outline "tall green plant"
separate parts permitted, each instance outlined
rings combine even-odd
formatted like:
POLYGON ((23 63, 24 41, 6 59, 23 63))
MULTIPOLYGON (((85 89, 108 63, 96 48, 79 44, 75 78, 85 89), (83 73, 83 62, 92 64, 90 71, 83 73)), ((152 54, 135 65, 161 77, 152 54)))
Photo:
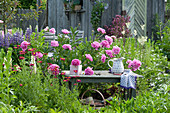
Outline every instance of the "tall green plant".
POLYGON ((0 94, 1 102, 3 102, 5 104, 10 105, 12 100, 13 100, 17 97, 14 94, 13 90, 15 89, 11 88, 11 84, 14 80, 15 82, 15 78, 14 78, 10 76, 14 73, 13 72, 11 69, 12 64, 10 63, 12 63, 11 58, 12 52, 12 48, 9 48, 7 52, 7 55, 5 55, 5 53, 3 49, 1 49, 0 56, 0 94))
POLYGON ((7 25, 10 21, 11 23, 11 21, 13 18, 16 11, 17 10, 15 10, 19 2, 17 1, 19 0, 4 0, 0 1, 0 7, 2 15, 3 25, 4 34, 6 34, 7 25))
POLYGON ((103 14, 105 7, 107 9, 106 5, 107 6, 109 4, 105 4, 104 1, 105 0, 95 0, 94 3, 93 8, 91 14, 91 21, 93 28, 95 32, 96 35, 97 31, 97 28, 100 27, 101 23, 102 12, 103 14))

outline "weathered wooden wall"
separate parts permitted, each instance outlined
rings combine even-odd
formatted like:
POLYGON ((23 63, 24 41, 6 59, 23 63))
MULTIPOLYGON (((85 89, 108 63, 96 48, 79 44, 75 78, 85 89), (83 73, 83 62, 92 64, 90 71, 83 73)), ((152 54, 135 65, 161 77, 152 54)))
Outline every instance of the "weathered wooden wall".
POLYGON ((39 12, 39 17, 35 19, 36 16, 30 14, 33 13, 33 10, 29 9, 18 9, 18 12, 16 14, 16 19, 15 17, 16 25, 17 29, 18 27, 23 29, 24 30, 25 30, 31 25, 33 29, 33 31, 34 31, 37 24, 38 24, 39 28, 40 31, 44 26, 45 22, 45 13, 47 13, 43 10, 41 10, 40 14, 39 12), (26 13, 31 15, 30 17, 28 14, 28 17, 21 16, 22 14, 26 14, 26 13), (32 17, 34 18, 31 18, 32 17))
MULTIPOLYGON (((65 28, 69 30, 72 25, 72 27, 76 27, 80 22, 79 30, 83 30, 84 32, 84 36, 88 38, 91 34, 92 28, 93 30, 92 25, 90 21, 92 8, 93 6, 92 1, 94 0, 83 0, 83 6, 82 10, 74 12, 66 11, 65 12, 64 7, 63 0, 48 0, 48 24, 50 28, 52 27, 56 28, 57 33, 61 33, 61 30, 65 28)), ((163 23, 164 21, 164 11, 165 7, 164 0, 124 0, 127 13, 131 18, 131 23, 132 33, 134 29, 138 30, 138 34, 141 36, 147 34, 150 39, 151 37, 153 24, 152 21, 154 18, 154 16, 157 12, 163 23), (146 25, 144 29, 143 31, 140 25, 146 25)), ((120 15, 122 10, 122 2, 123 0, 104 0, 106 1, 104 2, 109 4, 108 10, 107 8, 102 15, 101 22, 101 28, 105 25, 110 25, 112 21, 112 17, 115 17, 115 15, 120 15)))
POLYGON ((130 28, 133 35, 135 29, 137 32, 137 37, 145 36, 146 34, 146 19, 147 17, 146 12, 147 14, 146 9, 147 9, 146 2, 148 1, 144 0, 123 0, 125 1, 124 6, 124 10, 126 10, 128 16, 129 14, 130 18, 130 22, 131 21, 129 29, 130 28), (143 26, 145 27, 142 27, 143 26))
MULTIPOLYGON (((80 22, 79 30, 83 30, 84 32, 84 36, 87 37, 91 36, 91 32, 93 28, 92 29, 91 18, 91 13, 93 6, 93 2, 90 0, 83 0, 83 6, 81 10, 75 12, 65 11, 64 8, 63 0, 49 0, 48 3, 48 24, 50 28, 52 27, 56 28, 57 33, 61 33, 61 30, 65 28, 68 29, 70 29, 71 25, 73 27, 79 26, 78 25, 80 22)), ((108 3, 109 6, 102 15, 101 22, 101 27, 102 27, 107 24, 107 25, 111 24, 112 18, 113 17, 116 15, 121 14, 121 0, 105 0, 105 3, 108 3)))
POLYGON ((9 30, 10 29, 15 27, 17 28, 21 28, 24 32, 28 27, 32 26, 32 30, 35 31, 35 28, 38 23, 38 27, 39 31, 43 29, 44 26, 45 28, 46 17, 45 19, 46 13, 46 11, 42 10, 39 12, 39 17, 35 19, 36 16, 31 14, 32 12, 33 14, 33 10, 29 9, 17 9, 17 11, 14 18, 11 21, 8 25, 9 30), (28 16, 22 16, 22 14, 26 14, 28 16), (30 15, 32 16, 29 16, 30 15))
MULTIPOLYGON (((147 0, 147 33, 149 38, 153 37, 152 36, 152 30, 153 32, 152 28, 155 26, 154 22, 153 22, 155 18, 155 14, 158 14, 159 17, 162 23, 163 22, 165 21, 165 0, 147 0)), ((156 38, 157 37, 154 37, 154 41, 156 38)))

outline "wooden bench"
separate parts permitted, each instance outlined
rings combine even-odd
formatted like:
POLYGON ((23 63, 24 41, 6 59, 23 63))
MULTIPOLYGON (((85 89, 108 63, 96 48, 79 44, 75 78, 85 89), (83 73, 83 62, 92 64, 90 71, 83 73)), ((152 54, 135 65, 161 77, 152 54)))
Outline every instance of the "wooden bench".
MULTIPOLYGON (((45 39, 45 43, 49 42, 47 43, 49 43, 48 47, 49 45, 50 51, 52 51, 53 51, 53 48, 51 46, 51 41, 53 40, 57 40, 58 37, 57 36, 53 36, 55 35, 49 32, 46 32, 44 35, 45 39)), ((84 31, 79 30, 75 31, 78 32, 75 38, 75 40, 82 38, 84 38, 84 31)), ((52 57, 53 53, 52 52, 50 53, 50 57, 52 57)), ((81 41, 77 42, 79 43, 83 42, 81 41)), ((72 41, 71 39, 70 41, 72 41)), ((72 33, 71 34, 72 36, 72 33)), ((61 35, 62 35, 62 34, 61 33, 61 35)))
MULTIPOLYGON (((67 70, 62 72, 66 72, 65 76, 70 77, 72 78, 69 81, 69 89, 72 90, 73 90, 75 82, 76 83, 77 83, 76 80, 79 79, 82 81, 79 83, 103 83, 101 82, 108 83, 120 83, 121 75, 115 75, 106 70, 94 71, 94 75, 87 75, 81 74, 83 75, 78 75, 78 77, 74 77, 77 75, 73 75, 69 73, 71 72, 67 70)), ((124 87, 124 97, 127 101, 127 99, 131 99, 132 97, 135 98, 136 96, 136 90, 134 89, 125 89, 124 87)), ((134 76, 139 77, 137 78, 141 78, 144 76, 140 75, 136 74, 137 73, 132 72, 134 76)), ((85 71, 81 72, 84 73, 84 72, 85 71)), ((127 70, 126 68, 125 70, 127 70)))
MULTIPOLYGON (((57 40, 58 37, 53 35, 52 33, 46 32, 44 35, 46 44, 48 41, 49 43, 50 44, 52 40, 57 40)), ((78 32, 75 38, 75 40, 82 38, 84 38, 84 31, 79 30, 75 31, 78 32)), ((82 41, 79 41, 80 44, 82 41)), ((70 41, 72 41, 71 39, 70 41)), ((71 34, 72 36, 72 33, 71 34)))
MULTIPOLYGON (((84 37, 84 31, 79 30, 75 31, 78 32, 75 38, 75 40, 77 40, 81 38, 83 39, 84 37)), ((84 41, 82 41, 77 42, 80 43, 84 41)), ((70 41, 72 41, 71 39, 70 41)), ((71 34, 72 36, 72 33, 71 34)))

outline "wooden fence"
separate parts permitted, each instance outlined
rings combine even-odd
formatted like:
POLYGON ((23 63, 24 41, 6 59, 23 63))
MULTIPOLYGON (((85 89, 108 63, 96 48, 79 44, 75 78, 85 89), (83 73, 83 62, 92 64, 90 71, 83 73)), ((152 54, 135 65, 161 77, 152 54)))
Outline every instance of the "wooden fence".
MULTIPOLYGON (((153 31, 152 29, 154 26, 153 20, 155 19, 155 14, 159 14, 157 15, 159 16, 161 21, 164 22, 165 18, 165 4, 164 0, 111 0, 105 0, 105 3, 108 3, 109 7, 104 12, 102 15, 101 22, 101 28, 105 25, 110 25, 112 21, 112 18, 116 15, 120 15, 123 8, 124 7, 126 7, 125 11, 126 9, 127 14, 131 16, 131 25, 132 33, 134 29, 138 29, 138 30, 141 35, 146 34, 147 34, 150 39, 153 31), (144 24, 147 26, 144 32, 140 28, 139 30, 139 25, 141 25, 144 24), (122 5, 122 1, 124 1, 124 4, 122 5)), ((72 12, 73 11, 65 10, 64 7, 63 0, 48 0, 48 25, 51 29, 52 27, 56 28, 56 33, 61 33, 61 30, 65 28, 70 29, 71 25, 73 28, 77 26, 80 22, 80 27, 79 25, 78 30, 83 30, 84 32, 84 36, 87 37, 91 36, 91 31, 93 30, 91 22, 91 13, 93 6, 93 1, 95 0, 81 0, 83 1, 82 8, 80 11, 76 11, 72 12)), ((46 13, 47 12, 43 11, 39 14, 38 20, 34 19, 28 19, 17 15, 34 12, 32 10, 28 9, 18 9, 18 11, 16 15, 16 27, 20 27, 24 30, 31 25, 33 29, 33 31, 37 24, 39 25, 39 30, 40 30, 45 27, 46 21, 46 13)))
MULTIPOLYGON (((61 30, 65 28, 68 29, 70 29, 70 26, 75 27, 80 23, 79 30, 83 30, 84 31, 84 35, 85 37, 89 37, 91 34, 92 29, 93 31, 92 25, 90 21, 91 21, 91 12, 93 7, 93 3, 92 0, 83 0, 83 5, 81 10, 73 12, 68 10, 64 10, 64 7, 63 0, 49 0, 48 3, 48 23, 49 27, 53 27, 56 28, 57 33, 61 33, 61 30)), ((105 0, 105 3, 108 3, 109 6, 108 9, 106 9, 102 15, 101 22, 101 26, 108 24, 106 25, 108 25, 111 23, 112 19, 115 15, 120 15, 121 13, 121 0, 105 0)))
MULTIPOLYGON (((154 20, 156 19, 155 14, 157 14, 160 20, 160 21, 164 23, 165 21, 165 0, 147 0, 147 34, 150 39, 152 36, 154 26, 155 28, 155 24, 154 20)), ((158 37, 154 36, 154 40, 158 39, 156 38, 158 37)))
POLYGON ((147 11, 146 13, 147 6, 146 4, 147 0, 123 0, 125 1, 124 6, 125 9, 123 10, 126 10, 128 16, 129 14, 130 18, 130 22, 131 21, 129 29, 130 27, 132 34, 134 34, 134 30, 138 31, 137 32, 137 37, 146 36, 146 23, 147 25, 146 21, 147 19, 146 15, 147 11))
POLYGON ((46 12, 43 10, 42 10, 38 13, 38 17, 36 19, 36 15, 33 14, 36 14, 32 12, 34 12, 34 10, 28 9, 17 9, 17 11, 12 21, 8 24, 8 28, 14 28, 12 27, 20 28, 25 31, 28 27, 32 26, 32 30, 35 31, 35 28, 37 24, 38 26, 39 31, 45 26, 45 22, 46 12), (22 15, 25 14, 25 16, 22 15))
MULTIPOLYGON (((127 14, 131 15, 131 20, 132 22, 130 26, 131 27, 133 33, 134 28, 139 33, 137 34, 141 36, 147 34, 150 39, 151 37, 153 24, 152 21, 154 19, 154 15, 157 13, 161 19, 162 22, 164 22, 164 13, 165 5, 164 0, 105 0, 105 3, 108 3, 109 7, 106 9, 102 15, 101 22, 101 28, 105 25, 110 25, 112 21, 112 17, 115 17, 115 15, 120 15, 122 10, 122 7, 126 7, 127 14), (141 25, 145 25, 144 31, 141 27, 141 25), (124 6, 122 6, 122 2, 124 2, 124 6)), ((92 8, 93 6, 93 0, 83 0, 83 5, 81 10, 79 11, 72 12, 68 10, 64 10, 64 7, 63 0, 49 0, 48 3, 48 23, 49 27, 52 27, 56 28, 57 33, 61 33, 61 29, 65 29, 63 28, 69 29, 72 25, 72 27, 76 27, 80 22, 79 30, 83 30, 84 32, 84 36, 88 38, 91 34, 92 28, 93 30, 92 25, 90 21, 92 8)))

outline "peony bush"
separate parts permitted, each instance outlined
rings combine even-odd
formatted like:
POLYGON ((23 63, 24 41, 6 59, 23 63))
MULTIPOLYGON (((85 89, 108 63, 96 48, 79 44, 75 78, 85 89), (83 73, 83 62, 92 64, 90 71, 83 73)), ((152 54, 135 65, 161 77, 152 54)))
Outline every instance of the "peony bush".
MULTIPOLYGON (((162 106, 169 108, 168 107, 168 93, 166 93, 167 88, 165 87, 165 90, 160 90, 170 82, 168 82, 168 76, 165 72, 165 70, 169 65, 167 62, 167 58, 161 53, 160 49, 149 40, 143 46, 137 42, 135 38, 129 38, 123 43, 123 39, 118 37, 105 35, 104 29, 100 28, 98 34, 95 38, 91 37, 89 42, 86 37, 83 43, 78 43, 79 41, 83 41, 83 39, 74 40, 78 30, 71 28, 71 33, 66 29, 60 32, 62 33, 57 35, 57 39, 45 44, 44 31, 50 31, 54 33, 54 28, 52 31, 48 28, 39 32, 28 32, 33 30, 27 28, 27 34, 23 35, 22 41, 18 41, 17 43, 12 43, 12 40, 9 46, 10 40, 6 40, 3 38, 3 49, 5 44, 8 51, 1 49, 0 56, 0 75, 1 79, 0 84, 2 87, 0 90, 1 103, 0 104, 0 109, 7 110, 12 109, 17 112, 27 109, 27 112, 96 112, 95 110, 82 106, 78 99, 80 94, 87 88, 91 88, 89 84, 79 86, 79 92, 75 90, 72 93, 68 88, 68 82, 71 78, 65 76, 65 72, 63 70, 70 70, 70 64, 77 66, 81 64, 85 73, 83 74, 92 76, 94 74, 94 70, 109 70, 107 63, 108 59, 122 57, 127 59, 123 61, 125 69, 129 68, 136 73, 143 75, 144 77, 138 81, 138 88, 140 93, 144 92, 148 92, 148 89, 159 90, 159 95, 165 95, 164 105, 162 105, 162 96, 156 97, 154 98, 155 93, 148 93, 145 99, 137 98, 128 102, 133 106, 134 103, 142 103, 148 101, 147 97, 162 107, 157 106, 151 108, 159 110, 162 112, 167 111, 162 106), (52 51, 47 45, 51 45, 54 50, 52 51), (49 51, 54 53, 50 56, 49 51), (156 101, 158 97, 161 101, 156 101), (12 57, 12 65, 10 63, 12 57), (19 106, 23 104, 23 107, 19 106)), ((113 102, 109 108, 102 109, 107 112, 114 112, 114 110, 128 111, 132 110, 117 106, 113 103, 119 103, 123 106, 127 106, 121 101, 115 95, 113 102)), ((82 83, 76 74, 74 77, 77 78, 75 85, 82 83)), ((103 89, 107 89, 109 85, 103 84, 105 85, 100 85, 103 89)), ((136 106, 133 111, 140 111, 140 108, 136 106)), ((148 109, 142 108, 145 113, 148 109)), ((142 104, 134 104, 137 105, 142 106, 142 104)), ((16 36, 12 34, 8 36, 16 36)), ((74 70, 75 74, 78 70, 74 70)), ((92 86, 92 88, 96 88, 96 86, 92 86)), ((3 36, 0 35, 1 40, 3 36)))

